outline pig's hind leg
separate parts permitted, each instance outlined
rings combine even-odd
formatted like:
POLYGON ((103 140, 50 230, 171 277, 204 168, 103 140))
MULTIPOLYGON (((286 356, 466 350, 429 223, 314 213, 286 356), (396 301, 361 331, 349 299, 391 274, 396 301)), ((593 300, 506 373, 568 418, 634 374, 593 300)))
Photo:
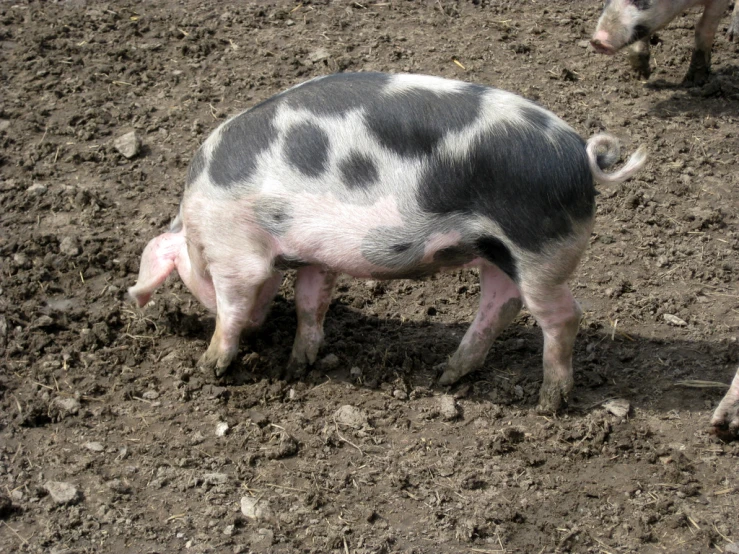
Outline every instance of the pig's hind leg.
POLYGON ((489 350, 497 336, 510 324, 522 308, 521 292, 511 278, 495 265, 484 263, 480 269, 481 296, 479 309, 473 322, 465 334, 457 350, 444 366, 444 371, 438 382, 443 385, 452 384, 463 376, 482 365, 489 350))
POLYGON ((307 266, 300 268, 297 272, 295 284, 295 300, 298 323, 296 335, 287 370, 287 377, 292 378, 303 372, 306 367, 315 363, 318 352, 323 342, 324 336, 323 324, 331 299, 332 292, 337 278, 337 274, 319 266, 307 266))
POLYGON ((282 276, 280 272, 272 271, 262 259, 250 262, 242 260, 240 267, 253 269, 249 271, 229 271, 211 265, 216 299, 216 328, 208 348, 197 363, 202 370, 214 372, 217 377, 222 376, 226 371, 238 352, 240 336, 245 329, 253 329, 260 325, 265 317, 270 303, 277 291, 282 276), (257 270, 262 265, 262 271, 257 270))

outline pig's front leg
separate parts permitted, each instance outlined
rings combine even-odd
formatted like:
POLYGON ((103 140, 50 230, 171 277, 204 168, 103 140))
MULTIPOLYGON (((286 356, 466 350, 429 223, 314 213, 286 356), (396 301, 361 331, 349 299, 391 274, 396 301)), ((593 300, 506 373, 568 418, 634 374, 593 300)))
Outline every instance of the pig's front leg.
POLYGON ((719 22, 725 11, 728 5, 728 0, 714 0, 706 2, 703 14, 696 25, 695 34, 695 45, 688 71, 683 81, 700 85, 704 84, 708 79, 710 68, 712 46, 719 22))
POLYGON ((733 380, 729 390, 718 406, 713 415, 711 421, 715 434, 723 439, 739 438, 739 368, 733 380))
POLYGON ((649 37, 645 37, 629 47, 627 53, 630 66, 636 73, 639 78, 648 79, 651 73, 650 64, 650 48, 649 37))
POLYGON ((445 365, 444 372, 439 380, 439 384, 444 385, 452 384, 466 374, 482 365, 489 350, 496 337, 512 322, 523 306, 518 288, 510 278, 496 266, 486 264, 480 268, 481 295, 480 306, 473 322, 463 338, 457 350, 445 365))
POLYGON ((203 371, 213 371, 218 378, 224 374, 238 352, 240 336, 243 330, 255 328, 261 324, 265 317, 270 303, 277 291, 282 277, 281 272, 268 272, 266 277, 240 275, 230 271, 227 278, 222 276, 224 272, 214 269, 213 277, 216 299, 216 328, 208 348, 197 363, 203 371))
POLYGON ((543 368, 544 372, 538 409, 542 412, 555 412, 568 402, 574 383, 572 365, 572 356, 575 339, 578 332, 582 311, 565 284, 554 286, 534 286, 523 284, 522 289, 527 307, 542 329, 544 336, 543 368))
POLYGON ((315 363, 320 348, 323 342, 324 334, 323 325, 326 313, 330 304, 332 293, 338 275, 325 268, 318 266, 301 267, 297 272, 295 286, 295 299, 298 323, 297 331, 287 370, 287 377, 292 378, 303 372, 307 366, 315 363))
POLYGON ((735 1, 735 3, 730 23, 727 32, 727 39, 732 42, 735 38, 739 40, 739 2, 735 1))

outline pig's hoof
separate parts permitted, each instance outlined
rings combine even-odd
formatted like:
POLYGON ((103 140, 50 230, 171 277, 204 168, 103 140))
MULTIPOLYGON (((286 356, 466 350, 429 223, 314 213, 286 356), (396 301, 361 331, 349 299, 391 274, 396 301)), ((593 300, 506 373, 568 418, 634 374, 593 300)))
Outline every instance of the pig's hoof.
POLYGON ((537 408, 537 412, 543 414, 551 414, 563 410, 568 404, 572 385, 553 383, 544 383, 541 388, 539 402, 537 408))
POLYGON ((233 358, 233 355, 223 355, 219 356, 213 355, 208 349, 200 358, 197 365, 200 370, 205 373, 212 372, 218 379, 226 373, 233 358))
POLYGON ((711 432, 722 440, 727 441, 739 439, 739 403, 732 405, 724 406, 722 402, 715 412, 711 420, 712 429, 711 432))
POLYGON ((443 372, 438 381, 439 386, 448 386, 453 384, 463 377, 467 372, 464 371, 458 368, 452 367, 448 362, 444 362, 434 367, 438 371, 443 371, 443 372))
POLYGON ((630 57, 629 61, 632 71, 634 71, 637 77, 641 79, 648 79, 651 74, 651 70, 649 62, 649 53, 645 56, 640 54, 630 57))
POLYGON ((308 366, 307 362, 302 362, 293 357, 291 357, 283 373, 284 379, 288 381, 293 381, 305 376, 308 366))

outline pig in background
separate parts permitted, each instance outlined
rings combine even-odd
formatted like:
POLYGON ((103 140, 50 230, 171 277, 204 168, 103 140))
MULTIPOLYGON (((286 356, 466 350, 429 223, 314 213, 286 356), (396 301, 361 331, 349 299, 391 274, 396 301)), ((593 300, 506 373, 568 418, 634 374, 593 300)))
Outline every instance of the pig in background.
POLYGON ((261 325, 287 269, 296 268, 295 297, 298 325, 287 371, 296 374, 315 361, 324 338, 323 323, 338 274, 385 279, 424 277, 446 268, 475 267, 480 271, 481 293, 479 312, 443 371, 439 384, 448 385, 482 365, 493 342, 525 304, 545 334, 540 409, 554 412, 568 401, 573 386, 572 351, 582 312, 566 284, 589 242, 594 219, 595 183, 616 183, 631 177, 646 162, 643 150, 636 152, 621 169, 609 175, 602 170, 618 160, 618 141, 607 135, 597 135, 586 142, 571 128, 549 111, 516 95, 488 87, 427 76, 361 73, 328 75, 294 87, 221 124, 198 150, 190 167, 180 210, 169 231, 151 240, 143 252, 138 280, 128 293, 142 307, 174 268, 195 296, 216 315, 216 328, 209 346, 199 361, 200 368, 222 375, 237 354, 241 332, 261 325))
MULTIPOLYGON (((696 25, 695 32, 695 44, 689 68, 684 80, 689 83, 702 84, 706 82, 710 73, 711 52, 714 39, 719 23, 729 4, 729 0, 606 0, 604 9, 599 19, 591 44, 597 52, 612 55, 629 45, 629 62, 640 77, 648 78, 651 72, 649 61, 650 57, 650 37, 688 9, 697 6, 703 6, 703 12, 696 25)), ((735 4, 727 35, 728 40, 739 39, 739 0, 735 4)))

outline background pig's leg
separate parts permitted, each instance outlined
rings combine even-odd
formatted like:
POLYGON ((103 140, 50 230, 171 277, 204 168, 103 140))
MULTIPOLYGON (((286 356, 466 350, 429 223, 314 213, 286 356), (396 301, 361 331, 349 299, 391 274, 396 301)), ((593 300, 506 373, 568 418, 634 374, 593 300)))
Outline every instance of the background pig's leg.
POLYGON ((550 286, 531 285, 525 282, 521 287, 527 307, 542 329, 544 336, 543 373, 543 381, 540 393, 539 410, 549 412, 556 412, 568 399, 573 386, 572 354, 582 312, 566 284, 550 286))
POLYGON ((201 357, 198 364, 203 370, 213 370, 216 376, 223 375, 238 351, 240 335, 246 327, 253 327, 257 324, 251 318, 260 304, 264 304, 264 296, 273 291, 275 278, 272 271, 257 271, 260 265, 264 266, 262 259, 240 259, 238 263, 238 269, 234 266, 235 260, 230 261, 229 267, 211 266, 212 277, 216 298, 216 328, 207 351, 201 357))
POLYGON ((509 325, 520 311, 522 304, 519 290, 515 283, 502 271, 497 266, 486 264, 480 268, 481 295, 480 306, 473 322, 463 338, 458 348, 446 365, 444 372, 439 380, 440 385, 449 385, 471 371, 481 366, 493 342, 503 329, 509 325))
POLYGON ((732 42, 735 38, 739 40, 739 2, 735 2, 734 7, 730 24, 727 31, 727 39, 732 42))
POLYGON ((314 363, 324 337, 323 322, 331 300, 332 291, 337 278, 337 274, 317 266, 301 267, 297 272, 295 287, 295 299, 298 322, 297 331, 287 370, 289 378, 304 369, 306 365, 314 363))
POLYGON ((728 392, 722 400, 712 416, 711 423, 715 430, 716 434, 723 438, 739 437, 739 369, 738 369, 728 392))
POLYGON ((631 68, 637 73, 638 77, 646 79, 650 76, 651 72, 650 65, 650 51, 649 36, 636 42, 628 48, 628 58, 631 68))
POLYGON ((695 46, 689 68, 684 81, 699 84, 703 84, 707 81, 710 69, 711 51, 716 31, 720 20, 728 6, 728 0, 715 0, 706 2, 703 13, 696 26, 695 33, 695 46))

